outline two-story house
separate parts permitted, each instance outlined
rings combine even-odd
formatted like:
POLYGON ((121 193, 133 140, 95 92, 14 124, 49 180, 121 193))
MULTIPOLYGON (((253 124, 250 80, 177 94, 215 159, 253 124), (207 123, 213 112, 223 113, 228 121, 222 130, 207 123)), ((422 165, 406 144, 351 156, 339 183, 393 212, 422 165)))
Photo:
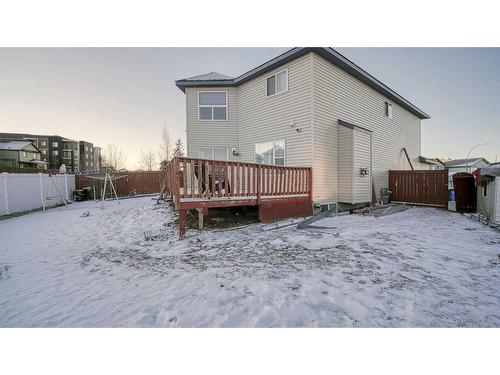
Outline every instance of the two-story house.
POLYGON ((313 201, 323 205, 334 204, 355 205, 371 202, 381 189, 388 187, 388 170, 393 169, 410 169, 409 161, 417 169, 424 168, 419 159, 421 152, 421 120, 431 117, 332 48, 294 48, 236 78, 214 72, 176 81, 176 85, 186 94, 187 157, 228 160, 291 166, 309 166, 313 168, 313 201))

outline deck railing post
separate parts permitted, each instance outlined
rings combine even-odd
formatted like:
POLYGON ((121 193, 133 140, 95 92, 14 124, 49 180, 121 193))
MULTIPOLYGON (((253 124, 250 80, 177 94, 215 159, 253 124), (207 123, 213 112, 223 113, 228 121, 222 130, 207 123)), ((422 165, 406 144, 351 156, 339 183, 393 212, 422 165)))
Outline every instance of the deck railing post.
POLYGON ((262 170, 260 165, 259 164, 256 168, 257 173, 256 180, 257 180, 256 189, 257 202, 258 206, 260 204, 261 196, 261 172, 262 170))
POLYGON ((312 172, 313 174, 312 168, 308 168, 308 192, 309 200, 311 203, 313 198, 312 195, 312 178, 313 180, 312 172))

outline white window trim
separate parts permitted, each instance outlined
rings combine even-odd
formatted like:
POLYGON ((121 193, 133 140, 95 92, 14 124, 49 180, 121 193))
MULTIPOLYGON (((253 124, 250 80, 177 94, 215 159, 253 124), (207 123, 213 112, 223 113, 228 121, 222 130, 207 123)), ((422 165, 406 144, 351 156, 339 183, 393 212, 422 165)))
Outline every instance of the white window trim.
POLYGON ((286 68, 269 75, 265 77, 265 93, 267 98, 270 98, 283 93, 288 92, 289 88, 289 75, 288 68, 286 68), (275 76, 275 87, 277 87, 277 76, 280 72, 281 73, 285 71, 286 73, 286 89, 284 90, 271 95, 267 95, 268 89, 267 85, 268 79, 269 78, 273 76, 275 76))
POLYGON ((286 150, 287 148, 286 143, 286 139, 276 139, 274 140, 259 142, 254 144, 254 162, 258 164, 269 165, 269 164, 262 163, 258 163, 256 160, 256 154, 257 156, 256 148, 258 144, 269 143, 273 143, 273 164, 270 165, 281 166, 275 163, 276 157, 276 149, 275 144, 278 142, 283 142, 284 146, 283 164, 282 166, 287 166, 286 161, 287 161, 286 156, 286 150))
POLYGON ((226 161, 229 161, 229 147, 221 146, 200 146, 199 149, 199 154, 197 155, 201 155, 201 149, 211 149, 212 151, 212 159, 207 159, 210 160, 221 160, 219 159, 215 159, 215 148, 221 149, 224 148, 226 149, 226 161))
POLYGON ((228 110, 228 91, 208 91, 204 90, 202 91, 198 91, 197 97, 198 101, 197 103, 198 105, 198 121, 203 122, 227 122, 229 117, 228 110), (224 105, 200 105, 200 93, 225 93, 226 95, 226 104, 224 105), (215 107, 221 108, 225 107, 226 111, 226 119, 224 120, 213 119, 213 108, 215 107), (212 119, 210 120, 204 119, 200 119, 200 107, 208 108, 212 108, 212 119))

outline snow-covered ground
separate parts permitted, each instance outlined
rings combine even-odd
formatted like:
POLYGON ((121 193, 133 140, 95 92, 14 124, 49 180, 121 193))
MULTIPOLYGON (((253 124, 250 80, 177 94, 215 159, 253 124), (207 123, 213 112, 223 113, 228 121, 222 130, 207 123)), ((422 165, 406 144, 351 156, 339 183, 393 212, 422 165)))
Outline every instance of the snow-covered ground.
POLYGON ((380 218, 351 216, 324 219, 314 224, 330 228, 318 230, 297 230, 294 226, 271 231, 259 224, 242 229, 226 231, 189 231, 186 239, 179 242, 170 207, 156 205, 151 196, 106 203, 103 211, 96 202, 86 202, 0 221, 0 327, 93 327, 112 326, 223 327, 316 327, 456 327, 461 326, 500 327, 500 234, 458 214, 430 208, 416 208, 380 218), (87 210, 89 217, 80 217, 87 210))

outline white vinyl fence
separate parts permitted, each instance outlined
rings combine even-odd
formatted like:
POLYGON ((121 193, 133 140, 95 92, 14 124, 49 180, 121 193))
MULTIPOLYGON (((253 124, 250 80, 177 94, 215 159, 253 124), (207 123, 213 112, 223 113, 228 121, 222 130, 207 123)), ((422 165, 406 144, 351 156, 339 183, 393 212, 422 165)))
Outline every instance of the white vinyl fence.
POLYGON ((75 176, 66 174, 56 174, 52 175, 40 173, 0 173, 0 215, 13 213, 42 208, 46 199, 46 206, 51 206, 63 203, 61 195, 69 201, 72 197, 73 191, 75 188, 75 176))

